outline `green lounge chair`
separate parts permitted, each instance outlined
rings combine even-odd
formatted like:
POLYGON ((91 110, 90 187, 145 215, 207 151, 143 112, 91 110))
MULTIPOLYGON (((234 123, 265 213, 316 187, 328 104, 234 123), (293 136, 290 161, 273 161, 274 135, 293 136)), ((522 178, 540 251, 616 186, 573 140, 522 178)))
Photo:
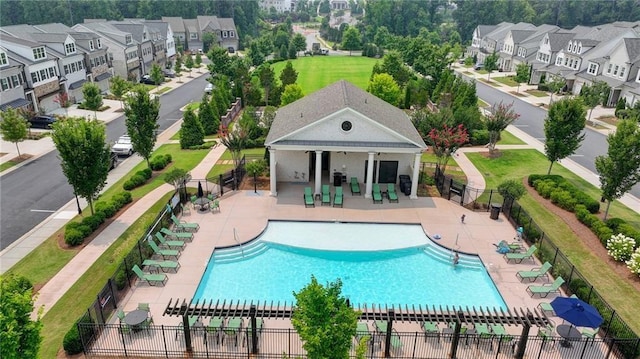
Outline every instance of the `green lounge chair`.
POLYGON ((175 226, 177 230, 177 231, 181 231, 196 232, 199 230, 199 224, 195 223, 190 223, 179 220, 176 216, 172 214, 171 219, 175 226))
POLYGON ((356 334, 355 336, 356 344, 359 344, 365 337, 367 342, 369 341, 371 337, 369 327, 367 323, 363 322, 358 322, 357 325, 356 334))
POLYGON ((542 298, 547 297, 549 293, 558 293, 561 286, 565 281, 562 277, 557 277, 553 283, 549 285, 536 286, 530 285, 532 286, 527 287, 527 291, 530 295, 532 297, 537 294, 542 298))
POLYGON ((304 196, 303 196, 305 204, 305 207, 315 207, 315 203, 311 187, 305 187, 304 190, 304 196))
POLYGON ((170 249, 171 249, 175 248, 179 250, 183 250, 185 246, 185 242, 184 241, 172 240, 166 240, 162 233, 157 231, 155 235, 161 245, 170 249))
POLYGON ((396 353, 402 351, 403 343, 398 333, 395 329, 393 329, 390 340, 391 346, 391 347, 396 353))
POLYGON ((424 332, 424 338, 426 343, 428 337, 435 337, 439 340, 440 334, 439 336, 439 331, 437 323, 431 322, 425 322, 422 324, 422 328, 424 332))
POLYGON ((479 339, 490 339, 494 336, 493 335, 489 329, 489 326, 485 323, 474 323, 474 329, 475 329, 479 339))
MULTIPOLYGON (((542 339, 541 349, 545 349, 546 343, 549 342, 554 343, 555 341, 553 332, 553 328, 550 324, 548 326, 544 328, 540 328, 538 331, 537 336, 542 339)), ((553 347, 548 348, 552 350, 553 347)))
POLYGON ((166 282, 167 278, 166 274, 147 274, 142 271, 138 266, 139 265, 134 265, 133 269, 132 267, 133 272, 137 275, 140 280, 146 281, 149 285, 154 286, 160 283, 163 287, 166 282))
POLYGON ((509 262, 513 260, 514 262, 519 263, 526 259, 532 259, 533 255, 537 249, 536 245, 534 244, 524 253, 506 253, 504 254, 504 258, 509 262))
POLYGON ((357 178, 358 177, 351 177, 350 184, 351 191, 352 195, 359 195, 361 194, 359 184, 357 178))
POLYGON ((342 187, 336 187, 336 191, 335 192, 333 206, 336 207, 342 207, 343 205, 343 191, 342 187))
MULTIPOLYGON (((553 308, 549 302, 540 302, 538 305, 542 312, 549 313, 554 316, 555 314, 555 312, 553 308)), ((570 296, 572 298, 577 298, 577 296, 575 294, 570 296)))
POLYGON ((387 193, 388 199, 390 203, 394 202, 397 203, 399 202, 397 194, 395 190, 395 184, 390 183, 388 184, 387 185, 387 193))
POLYGON ((224 328, 224 318, 220 317, 212 317, 209 321, 209 323, 206 329, 206 332, 207 336, 210 335, 214 335, 216 338, 216 343, 219 344, 220 342, 222 331, 223 326, 224 328))
POLYGON ((175 272, 179 269, 180 265, 179 262, 175 261, 166 260, 160 261, 159 260, 147 259, 142 263, 144 268, 145 267, 154 268, 158 268, 162 270, 164 272, 171 270, 175 272))
POLYGON ((544 277, 552 266, 549 262, 545 262, 541 267, 533 268, 528 271, 519 271, 515 274, 521 281, 527 279, 531 282, 535 281, 540 277, 544 277))
MULTIPOLYGON (((262 318, 256 318, 256 337, 259 339, 261 335, 262 330, 264 327, 264 319, 262 318)), ((252 339, 252 331, 251 318, 249 318, 248 321, 247 330, 247 334, 245 338, 248 342, 247 345, 250 345, 248 344, 252 339)), ((244 341, 243 344, 244 346, 244 341)))
POLYGON ((210 212, 220 212, 220 203, 218 199, 214 199, 210 207, 210 212))
POLYGON ((185 206, 181 203, 180 202, 181 212, 184 215, 188 214, 187 213, 187 211, 189 215, 191 214, 190 209, 189 207, 185 206))
POLYGON ((152 239, 148 240, 149 246, 151 247, 155 254, 160 255, 164 258, 162 259, 167 259, 167 257, 173 257, 177 260, 180 255, 180 251, 176 250, 168 249, 160 249, 156 243, 152 240, 150 240, 152 239))
POLYGON ((191 242, 193 239, 193 233, 189 232, 174 232, 169 229, 163 227, 160 231, 163 234, 169 239, 186 241, 191 242))
POLYGON ((592 329, 590 328, 585 328, 581 330, 581 334, 588 340, 586 341, 591 340, 591 345, 593 346, 595 339, 595 338, 599 332, 599 327, 597 328, 592 329))
POLYGON ((372 195, 373 199, 373 203, 378 203, 382 204, 382 196, 379 184, 375 183, 374 185, 373 183, 372 195))
POLYGON ((321 204, 324 205, 331 205, 331 197, 330 186, 328 185, 322 185, 322 200, 321 204))
POLYGON ((117 313, 117 317, 118 317, 120 323, 122 323, 124 322, 125 314, 123 310, 121 309, 119 309, 117 313))
MULTIPOLYGON (((233 337, 235 341, 235 346, 237 346, 239 337, 241 335, 242 331, 242 327, 243 323, 242 318, 231 318, 227 321, 227 325, 223 330, 226 338, 227 337, 233 337)), ((223 340, 224 342, 224 337, 223 340)))

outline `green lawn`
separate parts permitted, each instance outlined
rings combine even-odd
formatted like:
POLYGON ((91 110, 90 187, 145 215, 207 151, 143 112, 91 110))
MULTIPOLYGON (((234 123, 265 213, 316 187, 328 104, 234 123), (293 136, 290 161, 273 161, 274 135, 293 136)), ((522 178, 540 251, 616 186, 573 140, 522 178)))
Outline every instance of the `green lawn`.
POLYGON ((507 131, 502 131, 500 135, 500 141, 498 141, 499 146, 500 145, 517 145, 526 144, 526 143, 509 132, 507 131))
MULTIPOLYGON (((313 56, 311 57, 302 57, 292 61, 292 65, 298 73, 297 83, 301 86, 304 94, 307 95, 341 79, 344 79, 363 89, 366 89, 374 65, 378 60, 366 57, 358 56, 313 56)), ((286 64, 286 60, 272 65, 277 78, 279 78, 280 73, 286 64)))
POLYGON ((536 97, 545 97, 550 95, 546 92, 538 90, 532 89, 528 90, 525 91, 525 92, 536 97))
POLYGON ((0 164, 0 172, 1 172, 16 165, 16 163, 11 160, 0 164))
MULTIPOLYGON (((216 177, 224 173, 233 169, 235 165, 231 164, 215 164, 207 174, 207 178, 216 177)), ((252 148, 250 149, 246 149, 241 152, 245 155, 256 156, 263 156, 265 152, 265 148, 252 148)), ((220 158, 220 160, 232 160, 231 152, 227 149, 220 158)))
MULTIPOLYGON (((640 318, 637 314, 636 306, 631 303, 640 303, 640 292, 619 277, 608 265, 595 256, 591 252, 563 221, 545 210, 543 206, 529 196, 525 196, 519 201, 534 219, 546 234, 550 236, 578 269, 598 290, 601 295, 606 299, 635 331, 640 331, 640 318)), ((502 156, 498 158, 490 159, 476 153, 469 153, 468 157, 484 176, 486 183, 486 188, 496 188, 499 183, 508 179, 520 179, 534 173, 546 173, 549 164, 544 155, 535 150, 510 150, 501 152, 502 156), (526 162, 526 166, 521 165, 526 162)), ((594 198, 599 198, 599 190, 593 186, 558 164, 555 164, 551 173, 561 175, 594 198)), ((636 227, 640 229, 640 216, 628 208, 616 201, 611 205, 610 216, 624 219, 636 227)))
POLYGON ((481 107, 489 107, 489 104, 478 98, 478 106, 481 107))
MULTIPOLYGON (((65 250, 60 248, 57 243, 57 235, 63 235, 63 229, 48 239, 11 268, 8 272, 24 276, 37 285, 44 284, 51 278, 73 258, 77 252, 76 248, 65 250)), ((177 167, 189 171, 206 156, 209 150, 194 150, 182 151, 177 144, 162 145, 153 155, 171 153, 174 161, 166 170, 177 167)), ((146 184, 131 191, 134 200, 142 197, 165 182, 161 173, 154 173, 154 177, 146 184)), ((144 161, 139 164, 127 175, 114 184, 101 195, 98 201, 111 198, 114 194, 123 191, 122 184, 136 172, 147 167, 144 161)), ((85 208, 83 212, 86 216, 90 214, 89 209, 85 208)), ((80 220, 79 215, 73 220, 80 220)))
POLYGON ((494 80, 508 86, 517 87, 518 85, 519 84, 515 81, 514 81, 512 76, 503 76, 501 77, 494 77, 493 80, 494 80))

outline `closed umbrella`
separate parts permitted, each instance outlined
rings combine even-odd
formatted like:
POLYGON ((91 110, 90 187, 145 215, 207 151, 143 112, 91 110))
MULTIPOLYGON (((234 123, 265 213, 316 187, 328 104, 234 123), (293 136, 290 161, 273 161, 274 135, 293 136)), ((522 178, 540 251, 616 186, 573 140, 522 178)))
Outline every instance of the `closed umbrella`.
POLYGON ((200 198, 204 197, 204 193, 201 182, 199 180, 198 184, 197 197, 200 198))
POLYGON ((599 327, 603 323, 603 318, 595 308, 587 303, 576 297, 556 297, 550 304, 557 316, 565 320, 575 326, 595 328, 599 327))

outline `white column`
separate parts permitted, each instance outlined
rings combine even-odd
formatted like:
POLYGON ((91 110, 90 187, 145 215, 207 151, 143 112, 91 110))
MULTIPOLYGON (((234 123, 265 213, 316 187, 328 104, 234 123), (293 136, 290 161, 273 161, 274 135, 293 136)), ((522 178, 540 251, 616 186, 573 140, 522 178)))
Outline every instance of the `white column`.
POLYGON ((322 166, 322 152, 324 151, 315 151, 316 155, 315 162, 315 195, 318 196, 321 194, 321 190, 322 166))
POLYGON ((368 155, 367 173, 366 178, 367 178, 366 182, 365 191, 365 198, 371 198, 372 196, 373 173, 374 165, 374 152, 369 152, 368 155))
POLYGON ((277 195, 277 190, 276 185, 277 181, 276 176, 276 150, 270 148, 269 150, 270 176, 270 195, 274 197, 278 196, 277 195))
POLYGON ((410 199, 418 199, 417 192, 419 176, 419 171, 421 162, 421 158, 422 154, 420 153, 416 153, 415 155, 413 169, 412 181, 410 199))

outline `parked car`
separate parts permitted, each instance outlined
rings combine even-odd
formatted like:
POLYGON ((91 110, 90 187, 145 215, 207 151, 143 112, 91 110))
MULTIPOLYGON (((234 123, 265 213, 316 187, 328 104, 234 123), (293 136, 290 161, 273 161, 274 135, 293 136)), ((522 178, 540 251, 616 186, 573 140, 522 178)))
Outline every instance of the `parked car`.
POLYGON ((140 83, 152 85, 157 85, 153 79, 152 79, 150 75, 143 75, 140 80, 140 83))
POLYGON ((174 70, 170 69, 166 69, 162 72, 164 72, 164 76, 170 78, 175 78, 176 76, 176 74, 174 70))
POLYGON ((131 140, 131 139, 128 135, 124 135, 120 137, 119 137, 115 144, 112 146, 111 151, 117 154, 118 155, 123 155, 130 156, 134 153, 133 146, 131 140))
POLYGON ((110 151, 109 166, 109 171, 117 167, 118 163, 118 154, 112 151, 111 153, 110 151))
POLYGON ((474 66, 474 70, 482 70, 484 67, 484 65, 482 64, 477 64, 474 66))
POLYGON ((56 122, 56 118, 52 116, 48 115, 36 115, 29 120, 30 123, 32 128, 39 128, 50 129, 55 122, 56 122))
POLYGON ((213 90, 213 84, 209 83, 207 83, 207 85, 205 87, 204 92, 210 94, 213 90))

